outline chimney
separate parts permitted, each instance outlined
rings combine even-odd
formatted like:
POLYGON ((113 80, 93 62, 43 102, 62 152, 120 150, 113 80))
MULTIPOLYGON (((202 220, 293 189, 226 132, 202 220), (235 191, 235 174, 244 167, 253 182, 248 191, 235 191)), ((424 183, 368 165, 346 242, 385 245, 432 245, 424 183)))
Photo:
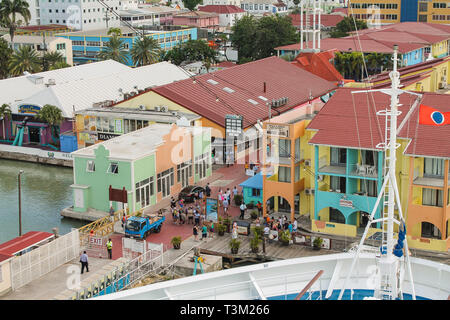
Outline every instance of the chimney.
POLYGON ((266 93, 266 82, 263 82, 263 92, 266 93))

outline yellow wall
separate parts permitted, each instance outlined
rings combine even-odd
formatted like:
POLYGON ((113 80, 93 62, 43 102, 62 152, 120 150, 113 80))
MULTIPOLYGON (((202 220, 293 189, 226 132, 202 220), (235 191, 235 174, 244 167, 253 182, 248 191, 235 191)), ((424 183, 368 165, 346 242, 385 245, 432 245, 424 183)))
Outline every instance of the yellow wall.
POLYGON ((426 22, 430 23, 445 24, 450 24, 450 20, 447 19, 448 15, 450 15, 450 8, 448 5, 448 0, 429 0, 425 1, 421 0, 423 1, 419 1, 418 10, 418 21, 420 21, 419 16, 420 15, 425 15, 427 18, 426 22), (447 3, 447 8, 433 8, 433 3, 447 3), (427 11, 421 12, 420 9, 420 4, 422 3, 426 3, 428 4, 427 9, 427 11), (437 20, 433 19, 433 15, 445 15, 446 19, 442 20, 437 20))
POLYGON ((326 221, 316 220, 311 220, 312 231, 315 232, 327 233, 328 234, 343 235, 351 237, 356 237, 357 233, 357 227, 353 225, 335 223, 326 221))
POLYGON ((357 5, 355 4, 360 4, 361 8, 349 8, 348 15, 354 15, 358 19, 365 20, 371 23, 370 18, 366 18, 362 15, 370 16, 374 14, 378 14, 385 15, 385 19, 381 19, 379 23, 385 24, 389 24, 396 23, 400 22, 401 14, 401 0, 352 0, 351 3, 357 5), (397 9, 379 9, 379 11, 375 11, 368 8, 362 8, 362 3, 363 4, 368 4, 369 6, 378 4, 382 4, 380 3, 387 4, 397 4, 397 9), (386 14, 397 15, 396 19, 386 19, 386 14))

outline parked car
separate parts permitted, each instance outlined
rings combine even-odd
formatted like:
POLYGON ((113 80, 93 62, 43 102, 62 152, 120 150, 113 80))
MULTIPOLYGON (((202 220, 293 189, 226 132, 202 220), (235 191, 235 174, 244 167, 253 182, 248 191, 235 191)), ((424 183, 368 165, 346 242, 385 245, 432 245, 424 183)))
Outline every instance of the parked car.
POLYGON ((178 196, 178 200, 183 199, 185 203, 189 203, 194 202, 195 199, 197 195, 200 191, 204 191, 202 192, 205 193, 205 189, 203 187, 199 186, 191 186, 193 185, 185 187, 181 190, 178 196))

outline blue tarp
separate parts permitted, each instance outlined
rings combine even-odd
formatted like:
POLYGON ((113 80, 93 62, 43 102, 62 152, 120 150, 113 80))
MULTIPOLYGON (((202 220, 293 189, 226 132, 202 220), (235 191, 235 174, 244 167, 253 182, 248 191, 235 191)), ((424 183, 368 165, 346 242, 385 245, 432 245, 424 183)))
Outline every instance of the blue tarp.
POLYGON ((261 173, 261 171, 254 176, 239 184, 242 187, 246 187, 256 189, 263 189, 263 177, 261 173))

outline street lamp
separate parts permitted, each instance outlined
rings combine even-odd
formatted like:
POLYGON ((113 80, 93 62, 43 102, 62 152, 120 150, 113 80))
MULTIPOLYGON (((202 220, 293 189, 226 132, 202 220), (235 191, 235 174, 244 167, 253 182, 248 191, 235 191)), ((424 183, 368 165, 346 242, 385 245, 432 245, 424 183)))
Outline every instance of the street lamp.
POLYGON ((21 176, 24 172, 23 170, 19 170, 18 177, 18 190, 19 208, 19 236, 23 235, 22 234, 21 216, 21 176))

